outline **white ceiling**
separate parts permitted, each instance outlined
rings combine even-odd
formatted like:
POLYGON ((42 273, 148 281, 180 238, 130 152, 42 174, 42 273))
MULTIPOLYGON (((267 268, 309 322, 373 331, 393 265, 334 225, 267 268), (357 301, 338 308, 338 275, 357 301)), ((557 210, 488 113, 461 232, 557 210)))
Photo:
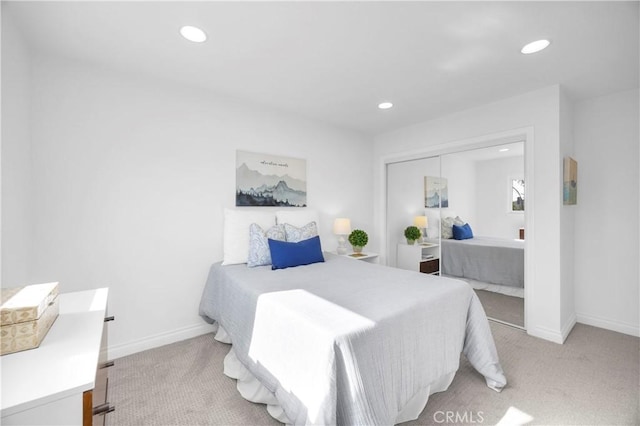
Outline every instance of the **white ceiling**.
POLYGON ((2 13, 21 28, 33 50, 90 62, 129 72, 150 74, 246 101, 291 112, 367 134, 377 134, 554 84, 564 85, 572 99, 579 100, 639 86, 639 2, 216 2, 2 2, 2 13), (178 29, 185 24, 203 27, 210 39, 204 44, 193 44, 179 37, 178 29), (542 38, 551 39, 551 47, 537 54, 525 56, 518 52, 525 43, 542 38), (390 99, 396 107, 385 111, 377 110, 378 102, 390 99))

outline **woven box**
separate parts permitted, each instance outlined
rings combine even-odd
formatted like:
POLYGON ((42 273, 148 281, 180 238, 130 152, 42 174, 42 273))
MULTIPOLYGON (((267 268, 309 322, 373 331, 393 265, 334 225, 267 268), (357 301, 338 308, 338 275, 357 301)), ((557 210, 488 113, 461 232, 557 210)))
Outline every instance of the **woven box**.
POLYGON ((47 283, 26 286, 21 288, 1 289, 0 326, 0 355, 7 354, 38 347, 59 314, 58 289, 58 283, 47 283))

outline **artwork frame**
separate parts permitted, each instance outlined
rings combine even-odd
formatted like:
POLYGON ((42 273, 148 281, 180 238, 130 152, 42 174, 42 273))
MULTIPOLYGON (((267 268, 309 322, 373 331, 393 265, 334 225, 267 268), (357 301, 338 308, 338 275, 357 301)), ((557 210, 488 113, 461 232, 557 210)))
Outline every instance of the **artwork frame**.
POLYGON ((446 178, 440 177, 425 176, 424 181, 424 200, 425 208, 449 208, 448 195, 448 183, 446 178))
POLYGON ((245 206, 276 207, 307 207, 307 191, 306 160, 292 157, 246 151, 236 150, 236 206, 241 207, 245 206))
POLYGON ((563 164, 563 205, 577 205, 577 196, 578 184, 577 180, 578 176, 578 165, 577 161, 570 157, 565 157, 563 164))

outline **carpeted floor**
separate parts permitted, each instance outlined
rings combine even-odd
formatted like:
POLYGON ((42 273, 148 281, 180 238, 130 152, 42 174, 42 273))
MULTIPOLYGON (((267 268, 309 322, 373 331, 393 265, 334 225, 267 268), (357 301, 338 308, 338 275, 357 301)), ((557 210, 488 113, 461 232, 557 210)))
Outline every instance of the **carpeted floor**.
MULTIPOLYGON (((533 338, 514 328, 492 322, 492 329, 503 367, 509 383, 502 393, 497 393, 486 387, 484 380, 462 357, 460 369, 447 392, 432 395, 420 418, 405 425, 498 424, 506 413, 520 413, 520 418, 533 417, 529 424, 546 425, 640 425, 639 404, 639 385, 640 339, 578 323, 563 346, 533 338)), ((229 349, 227 345, 214 341, 212 333, 118 359, 110 374, 110 402, 116 406, 116 411, 107 415, 107 425, 269 425, 278 424, 267 413, 264 406, 247 402, 236 392, 235 381, 223 375, 223 359, 229 349)), ((512 419, 501 424, 524 424, 512 419)))
POLYGON ((524 299, 518 297, 510 296, 489 291, 481 290, 475 290, 482 304, 487 316, 504 322, 522 327, 524 327, 524 299))

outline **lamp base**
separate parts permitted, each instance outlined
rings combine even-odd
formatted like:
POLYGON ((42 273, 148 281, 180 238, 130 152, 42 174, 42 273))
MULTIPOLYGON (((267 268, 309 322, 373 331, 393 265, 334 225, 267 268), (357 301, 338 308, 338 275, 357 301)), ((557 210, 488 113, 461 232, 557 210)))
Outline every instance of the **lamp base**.
POLYGON ((340 235, 339 237, 338 235, 338 241, 337 254, 340 255, 346 255, 348 251, 346 244, 346 238, 344 235, 340 235))

